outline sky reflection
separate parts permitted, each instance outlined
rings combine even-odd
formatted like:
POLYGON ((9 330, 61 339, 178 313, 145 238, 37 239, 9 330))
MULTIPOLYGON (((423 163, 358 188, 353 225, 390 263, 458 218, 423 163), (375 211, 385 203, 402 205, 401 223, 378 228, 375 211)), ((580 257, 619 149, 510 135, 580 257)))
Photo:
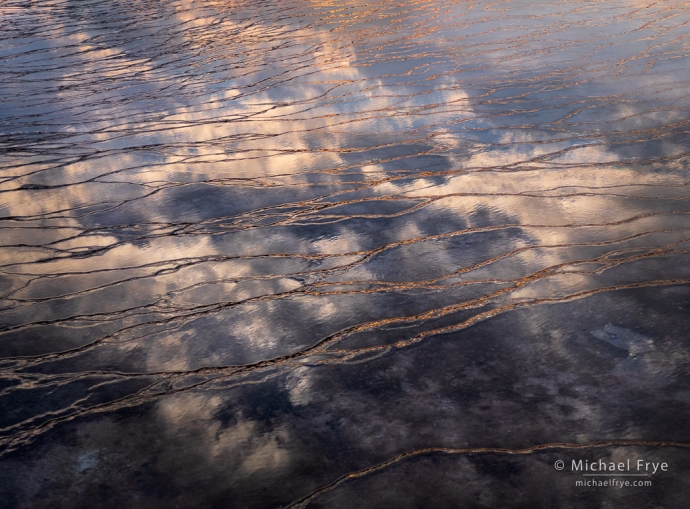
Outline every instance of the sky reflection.
POLYGON ((189 2, 16 2, 0 5, 0 165, 0 444, 0 468, 9 507, 56 507, 70 499, 75 507, 311 507, 414 506, 434 485, 439 506, 580 507, 631 503, 632 491, 576 496, 572 482, 551 469, 556 452, 466 454, 465 448, 525 449, 546 444, 584 444, 568 454, 604 455, 658 457, 675 462, 677 473, 635 496, 665 507, 684 507, 671 493, 687 493, 687 419, 681 410, 688 394, 688 191, 687 4, 628 2, 538 4, 533 2, 330 2, 299 0, 272 5, 237 1, 189 2), (379 494, 364 502, 353 492, 359 485, 379 494), (668 449, 639 441, 670 441, 668 449))

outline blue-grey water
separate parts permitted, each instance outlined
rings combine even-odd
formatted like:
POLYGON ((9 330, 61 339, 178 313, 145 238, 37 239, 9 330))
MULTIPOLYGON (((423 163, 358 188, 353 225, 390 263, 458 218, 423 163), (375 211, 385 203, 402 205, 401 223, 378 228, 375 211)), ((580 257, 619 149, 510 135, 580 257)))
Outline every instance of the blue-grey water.
POLYGON ((687 508, 690 482, 690 1, 351 0, 3 0, 0 4, 0 508, 252 508, 687 508), (572 465, 599 461, 631 463, 633 476, 586 477, 572 465), (578 487, 579 480, 651 481, 649 486, 578 487), (667 464, 666 471, 637 470, 638 461, 667 464))

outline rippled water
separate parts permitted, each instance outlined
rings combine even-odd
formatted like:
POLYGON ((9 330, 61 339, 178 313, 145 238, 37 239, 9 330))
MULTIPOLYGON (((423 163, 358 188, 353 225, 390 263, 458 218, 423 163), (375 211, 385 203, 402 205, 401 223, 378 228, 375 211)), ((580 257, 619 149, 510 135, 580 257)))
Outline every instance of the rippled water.
POLYGON ((0 357, 0 507, 226 508, 685 507, 690 488, 690 318, 690 134, 690 2, 640 1, 320 1, 3 0, 0 6, 0 357), (653 475, 651 488, 576 488, 570 461, 667 461, 669 471, 653 475))

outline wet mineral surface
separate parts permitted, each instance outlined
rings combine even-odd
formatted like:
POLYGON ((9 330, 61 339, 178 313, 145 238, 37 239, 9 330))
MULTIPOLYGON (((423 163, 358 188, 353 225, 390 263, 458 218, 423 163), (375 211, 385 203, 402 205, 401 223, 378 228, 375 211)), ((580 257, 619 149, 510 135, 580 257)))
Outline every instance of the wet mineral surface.
POLYGON ((688 1, 590 1, 302 0, 3 0, 0 9, 0 508, 292 508, 687 508, 690 484, 690 11, 688 1))

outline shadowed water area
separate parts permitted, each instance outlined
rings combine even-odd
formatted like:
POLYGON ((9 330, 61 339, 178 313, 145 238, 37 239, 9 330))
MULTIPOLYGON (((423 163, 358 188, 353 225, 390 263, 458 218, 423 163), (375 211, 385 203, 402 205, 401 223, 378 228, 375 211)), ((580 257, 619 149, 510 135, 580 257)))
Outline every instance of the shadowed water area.
POLYGON ((0 9, 0 508, 352 508, 686 508, 690 494, 690 86, 690 1, 342 1, 3 0, 0 9), (618 480, 651 480, 651 487, 578 487, 573 461, 666 462, 668 471, 618 480))

